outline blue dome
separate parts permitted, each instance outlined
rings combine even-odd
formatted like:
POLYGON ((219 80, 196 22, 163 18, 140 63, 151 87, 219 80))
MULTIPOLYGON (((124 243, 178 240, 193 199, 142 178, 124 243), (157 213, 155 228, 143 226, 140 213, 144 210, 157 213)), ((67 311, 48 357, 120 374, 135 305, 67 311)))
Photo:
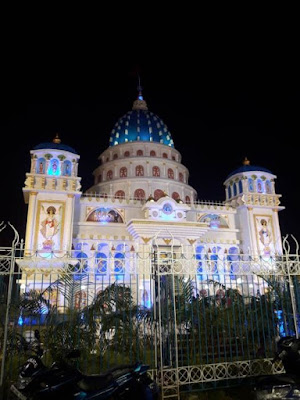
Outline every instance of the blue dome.
POLYGON ((272 174, 272 172, 266 168, 258 166, 252 165, 242 165, 242 166, 238 168, 232 172, 227 176, 226 180, 232 176, 239 173, 246 172, 255 171, 259 171, 266 172, 272 174))
POLYGON ((67 145, 59 143, 49 142, 44 142, 46 143, 41 143, 34 147, 34 150, 45 149, 52 149, 66 151, 76 154, 78 154, 73 148, 67 145))
POLYGON ((153 113, 145 109, 134 109, 128 112, 122 117, 118 121, 112 131, 110 137, 110 146, 121 144, 126 142, 141 141, 160 143, 174 148, 174 144, 170 133, 167 127, 161 119, 153 113))

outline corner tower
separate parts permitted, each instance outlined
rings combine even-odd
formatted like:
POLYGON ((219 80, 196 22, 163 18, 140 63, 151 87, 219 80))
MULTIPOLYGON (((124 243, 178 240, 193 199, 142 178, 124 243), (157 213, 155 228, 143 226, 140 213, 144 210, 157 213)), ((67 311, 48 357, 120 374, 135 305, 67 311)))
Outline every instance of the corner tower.
POLYGON ((250 249, 252 253, 267 257, 282 253, 282 245, 280 228, 278 216, 278 211, 285 209, 280 204, 280 194, 276 194, 275 189, 275 182, 276 176, 269 170, 263 167, 251 165, 249 160, 245 158, 243 165, 229 174, 224 183, 226 192, 226 199, 225 203, 235 207, 237 210, 237 227, 239 227, 243 252, 248 253, 250 249))
POLYGON ((30 172, 26 174, 25 185, 23 189, 25 202, 28 203, 28 210, 25 241, 25 256, 37 251, 46 254, 50 252, 55 253, 65 252, 71 249, 75 197, 81 195, 80 188, 81 188, 80 181, 82 179, 77 176, 78 172, 78 164, 79 156, 73 148, 63 144, 57 134, 52 142, 42 143, 36 146, 31 152, 31 167, 30 172))

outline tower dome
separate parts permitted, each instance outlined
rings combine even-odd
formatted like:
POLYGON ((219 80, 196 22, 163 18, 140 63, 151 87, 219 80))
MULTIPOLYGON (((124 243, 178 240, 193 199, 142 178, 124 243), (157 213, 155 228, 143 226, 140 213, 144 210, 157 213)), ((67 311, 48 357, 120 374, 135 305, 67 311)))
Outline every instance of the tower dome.
POLYGON ((139 87, 139 93, 137 98, 133 104, 132 111, 128 112, 119 119, 112 130, 110 136, 110 147, 128 142, 134 142, 138 141, 147 142, 154 142, 166 145, 174 148, 174 145, 171 134, 163 121, 156 115, 148 110, 147 104, 142 95, 141 87, 139 87))
POLYGON ((65 144, 62 144, 58 134, 58 132, 52 142, 44 142, 37 145, 32 149, 34 150, 49 149, 58 150, 67 151, 74 154, 78 154, 75 149, 65 144))
POLYGON ((235 175, 238 174, 246 172, 255 172, 253 171, 265 172, 271 174, 273 173, 268 169, 267 168, 255 165, 251 165, 249 160, 245 156, 242 166, 241 166, 233 171, 227 176, 226 180, 235 175))

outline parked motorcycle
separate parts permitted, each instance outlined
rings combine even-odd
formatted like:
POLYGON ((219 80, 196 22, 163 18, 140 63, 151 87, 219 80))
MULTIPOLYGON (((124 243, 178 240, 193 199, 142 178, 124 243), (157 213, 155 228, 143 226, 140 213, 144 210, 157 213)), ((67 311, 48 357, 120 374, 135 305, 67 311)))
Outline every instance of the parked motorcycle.
POLYGON ((286 373, 282 374, 263 376, 258 378, 254 389, 255 397, 256 400, 295 399, 300 399, 300 340, 294 337, 288 336, 280 338, 277 344, 277 352, 273 360, 273 362, 280 359, 282 362, 285 369, 286 373))
POLYGON ((71 365, 67 361, 80 356, 80 351, 73 351, 66 355, 65 360, 60 362, 54 362, 50 368, 43 365, 41 353, 29 357, 21 368, 17 382, 11 386, 10 390, 12 397, 24 400, 68 399, 84 400, 117 399, 125 400, 135 398, 143 400, 153 400, 158 398, 158 388, 155 382, 149 377, 148 372, 149 366, 145 365, 140 362, 128 365, 122 365, 111 369, 100 375, 85 375, 78 369, 71 365))

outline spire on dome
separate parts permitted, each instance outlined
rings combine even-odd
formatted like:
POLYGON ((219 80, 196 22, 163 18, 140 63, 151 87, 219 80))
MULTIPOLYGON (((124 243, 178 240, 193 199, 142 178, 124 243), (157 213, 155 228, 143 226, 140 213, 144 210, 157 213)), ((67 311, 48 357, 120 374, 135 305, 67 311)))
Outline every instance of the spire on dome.
POLYGON ((60 144, 61 142, 61 138, 60 140, 59 135, 57 132, 56 135, 54 139, 53 138, 53 143, 60 144))
POLYGON ((246 156, 245 159, 243 161, 243 165, 250 165, 250 160, 246 159, 248 158, 246 156))
POLYGON ((140 82, 140 76, 138 76, 138 88, 137 86, 138 94, 137 99, 133 102, 133 106, 132 109, 135 110, 148 110, 147 104, 145 100, 143 99, 142 90, 143 89, 140 82))

